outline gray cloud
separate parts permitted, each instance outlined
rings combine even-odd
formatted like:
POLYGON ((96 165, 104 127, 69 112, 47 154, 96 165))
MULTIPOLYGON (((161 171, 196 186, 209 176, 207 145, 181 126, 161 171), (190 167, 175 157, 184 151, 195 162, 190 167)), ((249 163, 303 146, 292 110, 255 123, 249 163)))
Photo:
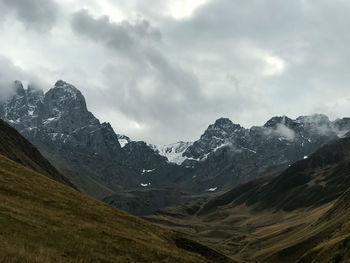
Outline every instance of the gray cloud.
POLYGON ((55 25, 58 14, 58 5, 52 0, 0 0, 3 4, 7 9, 13 11, 18 19, 23 22, 26 27, 39 31, 43 31, 44 32, 49 30, 55 25))
POLYGON ((26 73, 20 68, 16 66, 8 59, 6 57, 0 56, 0 100, 4 100, 5 99, 13 93, 12 85, 13 85, 14 80, 21 79, 25 80, 28 79, 27 73, 26 73))
POLYGON ((161 40, 161 32, 150 25, 150 22, 144 19, 137 21, 134 25, 127 21, 124 21, 120 23, 112 23, 107 15, 96 19, 91 16, 87 10, 82 10, 72 15, 72 28, 77 32, 93 40, 102 42, 112 48, 125 52, 138 52, 137 48, 139 47, 140 41, 149 41, 147 40, 157 41, 161 40))
MULTIPOLYGON (((311 0, 273 0, 267 1, 209 0, 193 12, 192 16, 180 20, 166 15, 173 1, 109 0, 104 1, 62 0, 56 4, 61 13, 52 17, 57 20, 54 34, 39 38, 34 34, 26 33, 14 20, 14 16, 6 16, 8 22, 2 29, 0 40, 0 53, 10 58, 23 68, 52 83, 57 79, 63 79, 76 85, 86 96, 89 107, 102 121, 111 121, 116 131, 125 133, 135 139, 140 139, 155 143, 165 143, 177 140, 193 140, 199 137, 203 130, 218 117, 227 117, 244 126, 261 125, 273 115, 286 115, 292 118, 317 112, 325 113, 333 119, 348 114, 350 108, 348 91, 350 58, 349 46, 350 38, 348 31, 350 2, 343 0, 321 0, 316 3, 311 0), (72 10, 82 10, 72 14, 72 10)), ((0 0, 0 21, 10 9, 22 18, 17 10, 19 1, 0 0)), ((292 140, 292 135, 282 127, 277 131, 292 140)), ((37 24, 21 19, 22 23, 32 28, 37 24)), ((23 1, 27 4, 42 3, 38 0, 23 1)), ((35 12, 29 8, 27 12, 35 12)))
MULTIPOLYGON (((73 15, 72 26, 75 32, 97 42, 101 43, 121 55, 117 60, 124 59, 122 67, 113 62, 109 62, 102 70, 104 86, 108 87, 103 95, 105 102, 111 106, 117 105, 123 113, 153 132, 161 131, 169 134, 181 120, 190 125, 190 118, 186 121, 186 116, 191 116, 191 111, 197 111, 207 102, 200 89, 198 81, 195 75, 187 71, 172 61, 160 51, 159 47, 161 38, 161 33, 150 25, 148 21, 144 20, 138 21, 134 25, 127 21, 119 23, 113 23, 106 17, 95 19, 85 11, 81 11, 73 15), (129 76, 123 79, 119 76, 129 76)), ((183 130, 183 125, 178 129, 183 130)))

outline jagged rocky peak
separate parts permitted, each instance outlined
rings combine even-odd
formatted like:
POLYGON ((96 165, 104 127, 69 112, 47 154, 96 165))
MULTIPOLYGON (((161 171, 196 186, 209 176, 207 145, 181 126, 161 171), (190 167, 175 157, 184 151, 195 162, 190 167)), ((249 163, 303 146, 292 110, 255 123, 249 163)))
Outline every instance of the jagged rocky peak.
POLYGON ((238 124, 234 124, 230 119, 226 118, 220 118, 215 121, 215 123, 210 125, 201 137, 203 139, 207 138, 211 138, 213 137, 219 139, 223 139, 229 137, 234 133, 245 129, 238 124))
POLYGON ((54 88, 53 88, 48 91, 46 95, 50 95, 50 97, 57 99, 68 101, 75 100, 80 100, 85 103, 85 99, 81 92, 74 86, 73 85, 68 83, 61 80, 59 80, 55 83, 54 88))
POLYGON ((293 120, 286 116, 276 116, 274 117, 273 117, 264 124, 264 127, 269 128, 274 128, 278 126, 279 125, 283 125, 289 127, 293 126, 293 125, 295 122, 293 120))
POLYGON ((26 94, 25 90, 21 81, 17 80, 15 80, 12 87, 13 87, 14 90, 16 95, 21 96, 25 96, 26 94))
POLYGON ((76 87, 61 80, 58 80, 55 85, 54 88, 50 89, 45 95, 44 106, 45 107, 44 112, 47 115, 43 118, 58 117, 64 115, 71 116, 74 120, 74 118, 87 117, 84 115, 88 115, 91 117, 87 109, 85 98, 82 94, 76 87))
POLYGON ((242 127, 238 124, 234 124, 230 119, 226 118, 220 118, 216 120, 215 123, 209 126, 208 129, 216 128, 220 128, 224 130, 230 130, 240 128, 242 127))

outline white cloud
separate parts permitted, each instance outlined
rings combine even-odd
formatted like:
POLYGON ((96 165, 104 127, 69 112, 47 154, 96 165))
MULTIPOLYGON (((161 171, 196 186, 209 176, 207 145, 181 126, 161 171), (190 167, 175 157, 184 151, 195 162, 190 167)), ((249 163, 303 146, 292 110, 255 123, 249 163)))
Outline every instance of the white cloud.
POLYGON ((168 0, 169 9, 168 13, 169 12, 172 17, 179 20, 189 18, 193 13, 196 9, 207 2, 207 0, 170 0, 169 2, 168 0))
POLYGON ((271 76, 272 75, 277 75, 282 73, 285 67, 285 63, 284 60, 276 56, 270 56, 268 55, 264 57, 264 61, 266 62, 266 67, 263 73, 263 75, 271 76))

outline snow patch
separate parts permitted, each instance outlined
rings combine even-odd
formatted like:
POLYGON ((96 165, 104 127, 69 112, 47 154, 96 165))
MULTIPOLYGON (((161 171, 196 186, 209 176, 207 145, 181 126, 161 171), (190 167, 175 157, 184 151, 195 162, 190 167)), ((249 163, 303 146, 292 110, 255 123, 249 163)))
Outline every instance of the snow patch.
POLYGON ((121 147, 122 148, 126 146, 129 142, 127 139, 118 139, 119 143, 121 147))
POLYGON ((154 172, 152 171, 155 171, 155 169, 149 170, 147 170, 143 169, 142 174, 154 172))
POLYGON ((151 185, 151 183, 144 183, 146 184, 142 183, 141 182, 140 186, 145 187, 147 187, 151 185))
POLYGON ((58 117, 51 117, 53 118, 49 118, 45 120, 43 120, 43 125, 46 125, 58 119, 58 117))
POLYGON ((217 187, 213 187, 215 188, 210 188, 206 191, 210 192, 213 192, 217 190, 217 187))
POLYGON ((183 154, 187 149, 187 148, 193 144, 192 142, 183 142, 181 141, 179 142, 167 145, 159 146, 153 145, 149 145, 150 147, 161 155, 167 158, 170 163, 174 163, 180 165, 181 165, 184 160, 188 159, 187 157, 183 156, 183 154))

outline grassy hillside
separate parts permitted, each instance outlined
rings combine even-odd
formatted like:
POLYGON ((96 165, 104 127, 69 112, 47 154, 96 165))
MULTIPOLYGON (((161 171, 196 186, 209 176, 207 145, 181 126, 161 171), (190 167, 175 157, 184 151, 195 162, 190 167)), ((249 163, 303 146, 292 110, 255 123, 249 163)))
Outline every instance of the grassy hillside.
POLYGON ((116 262, 207 262, 211 259, 216 262, 230 262, 229 259, 206 247, 149 223, 143 220, 129 215, 93 199, 67 186, 54 181, 1 155, 0 156, 0 262, 99 262, 103 263, 116 262))
POLYGON ((16 130, 5 122, 0 119, 0 154, 1 154, 14 161, 32 169, 57 181, 75 188, 76 187, 53 166, 46 160, 36 148, 16 130))

